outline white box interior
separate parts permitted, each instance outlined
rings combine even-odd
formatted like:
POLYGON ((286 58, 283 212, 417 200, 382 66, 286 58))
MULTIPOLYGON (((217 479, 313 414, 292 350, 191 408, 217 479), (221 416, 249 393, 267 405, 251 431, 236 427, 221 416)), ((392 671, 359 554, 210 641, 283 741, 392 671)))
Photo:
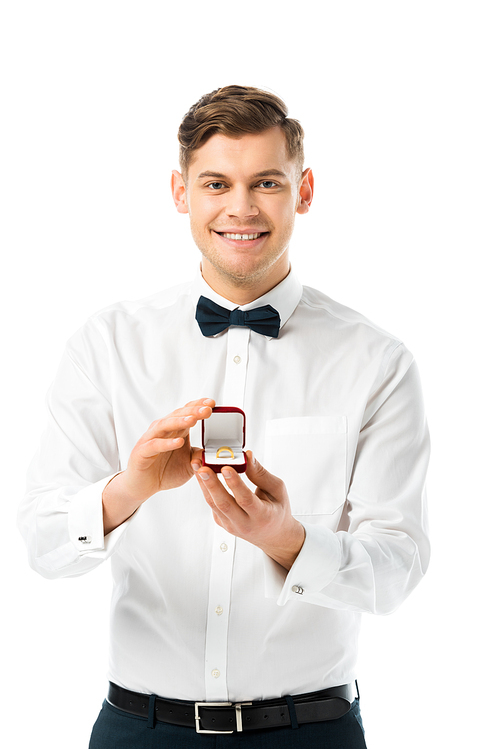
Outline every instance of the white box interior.
POLYGON ((241 465, 245 463, 245 457, 243 453, 243 444, 244 436, 243 432, 244 420, 243 414, 236 412, 214 412, 204 423, 205 461, 210 464, 217 465, 241 465), (234 460, 227 452, 217 458, 217 450, 223 446, 230 447, 233 451, 235 456, 234 460))

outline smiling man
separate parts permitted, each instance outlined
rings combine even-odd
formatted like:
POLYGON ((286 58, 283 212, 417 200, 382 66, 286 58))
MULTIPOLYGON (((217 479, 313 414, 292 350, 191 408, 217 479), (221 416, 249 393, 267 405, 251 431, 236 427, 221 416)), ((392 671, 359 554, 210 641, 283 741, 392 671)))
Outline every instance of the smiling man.
POLYGON ((314 193, 312 171, 308 168, 303 174, 294 158, 290 156, 284 131, 277 125, 260 133, 243 135, 237 139, 218 134, 214 135, 194 153, 190 165, 184 169, 184 177, 177 171, 173 174, 172 187, 177 209, 190 215, 192 235, 203 256, 202 273, 208 284, 233 301, 244 304, 264 294, 285 278, 289 271, 289 246, 297 213, 307 213, 314 193))
POLYGON ((301 283, 290 268, 289 250, 296 214, 307 214, 313 198, 313 174, 303 163, 303 130, 278 97, 254 88, 227 86, 201 98, 184 117, 179 130, 180 169, 172 174, 172 194, 178 212, 189 215, 192 235, 203 259, 194 280, 141 301, 115 304, 92 317, 69 341, 48 399, 50 423, 30 470, 27 493, 20 510, 20 527, 27 541, 32 566, 48 578, 81 575, 110 558, 114 579, 110 647, 110 689, 92 733, 90 749, 158 747, 365 747, 356 680, 357 642, 361 614, 394 612, 423 576, 429 560, 424 483, 430 448, 416 364, 404 344, 360 315, 301 283))

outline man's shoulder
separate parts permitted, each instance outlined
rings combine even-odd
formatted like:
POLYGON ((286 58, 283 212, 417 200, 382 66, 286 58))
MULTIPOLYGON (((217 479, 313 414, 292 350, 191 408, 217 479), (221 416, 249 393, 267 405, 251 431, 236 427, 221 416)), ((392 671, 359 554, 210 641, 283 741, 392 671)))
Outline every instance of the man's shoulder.
POLYGON ((192 282, 186 282, 162 290, 141 298, 129 300, 123 300, 115 302, 102 308, 91 315, 90 320, 111 318, 116 315, 135 316, 139 314, 143 311, 152 310, 150 311, 167 309, 178 302, 185 297, 189 297, 192 286, 192 282))
POLYGON ((128 335, 131 330, 150 329, 154 330, 158 327, 168 323, 168 319, 171 311, 175 316, 178 304, 185 305, 191 304, 191 296, 192 282, 185 282, 141 298, 117 301, 101 308, 89 316, 80 328, 68 339, 67 344, 69 348, 80 349, 84 346, 89 345, 94 348, 99 345, 100 341, 109 341, 118 337, 122 338, 128 335))
POLYGON ((375 323, 370 319, 361 313, 336 301, 328 296, 324 293, 312 287, 303 286, 302 304, 311 310, 316 310, 323 317, 326 322, 337 328, 350 329, 360 331, 364 331, 367 335, 392 341, 396 343, 401 343, 401 340, 391 333, 375 323))

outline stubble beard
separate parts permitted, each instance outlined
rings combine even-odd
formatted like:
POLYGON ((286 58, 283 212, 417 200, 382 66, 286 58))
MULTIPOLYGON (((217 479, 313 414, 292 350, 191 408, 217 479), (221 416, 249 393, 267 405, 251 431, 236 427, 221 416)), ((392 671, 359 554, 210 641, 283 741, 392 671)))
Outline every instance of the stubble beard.
POLYGON ((243 256, 240 265, 237 261, 229 262, 228 257, 210 242, 205 241, 204 237, 198 232, 196 227, 191 225, 192 236, 202 255, 225 282, 241 289, 251 289, 260 283, 272 270, 287 251, 293 229, 293 221, 286 234, 275 248, 269 248, 268 252, 256 262, 252 263, 251 257, 246 262, 243 256))
POLYGON ((224 281, 238 288, 245 289, 251 289, 257 285, 268 275, 275 264, 276 264, 286 251, 286 247, 272 255, 265 258, 257 265, 249 266, 249 264, 244 264, 240 265, 228 263, 226 259, 220 253, 214 252, 208 252, 204 249, 200 247, 201 254, 210 264, 215 271, 221 276, 224 281))

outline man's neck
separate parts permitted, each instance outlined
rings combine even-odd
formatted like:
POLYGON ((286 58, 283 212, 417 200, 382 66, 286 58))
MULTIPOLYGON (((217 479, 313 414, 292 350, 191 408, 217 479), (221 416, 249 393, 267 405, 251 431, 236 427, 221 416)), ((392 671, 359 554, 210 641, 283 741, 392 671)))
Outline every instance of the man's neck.
POLYGON ((240 285, 230 280, 213 273, 211 268, 202 262, 201 267, 202 276, 207 284, 220 296, 234 304, 241 306, 248 304, 263 296, 280 283, 286 278, 290 271, 290 265, 285 273, 267 275, 265 278, 253 284, 245 285, 244 282, 240 285))

